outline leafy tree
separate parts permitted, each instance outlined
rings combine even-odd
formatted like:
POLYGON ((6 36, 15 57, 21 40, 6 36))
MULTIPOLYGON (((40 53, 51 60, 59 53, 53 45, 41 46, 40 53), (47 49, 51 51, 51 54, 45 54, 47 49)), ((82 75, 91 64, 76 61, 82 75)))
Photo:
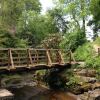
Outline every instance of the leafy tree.
POLYGON ((90 5, 90 0, 57 0, 57 7, 61 8, 63 13, 63 17, 64 15, 66 19, 67 18, 68 21, 69 19, 69 22, 67 26, 68 26, 68 30, 67 30, 65 35, 63 36, 64 38, 62 41, 60 45, 62 48, 71 49, 73 51, 75 51, 78 47, 79 46, 85 43, 86 41, 86 22, 87 18, 90 13, 89 7, 90 5))
POLYGON ((19 38, 16 36, 13 37, 12 35, 8 33, 8 31, 0 29, 0 47, 2 47, 6 48, 7 46, 7 48, 11 47, 9 48, 14 47, 19 47, 24 48, 28 46, 27 44, 27 40, 23 39, 25 40, 19 38))
POLYGON ((98 32, 100 28, 100 0, 91 0, 91 1, 90 5, 91 3, 90 8, 91 14, 93 15, 93 19, 89 21, 88 25, 93 25, 94 27, 93 28, 94 34, 94 38, 93 39, 95 40, 97 36, 98 38, 98 32))
POLYGON ((100 37, 96 38, 96 40, 94 42, 94 44, 98 44, 96 45, 100 46, 100 37))
MULTIPOLYGON (((27 24, 25 24, 26 22, 22 19, 24 19, 24 14, 26 13, 23 13, 22 17, 21 17, 19 22, 18 25, 18 34, 19 34, 18 36, 23 39, 27 39, 30 46, 33 47, 34 47, 40 44, 42 40, 45 40, 46 35, 48 39, 48 36, 50 36, 51 38, 52 34, 59 33, 59 29, 61 28, 57 27, 58 23, 56 22, 59 22, 57 18, 59 17, 58 16, 57 14, 57 17, 56 16, 56 14, 52 15, 53 11, 54 10, 49 10, 45 15, 41 15, 36 12, 30 11, 27 13, 27 20, 27 24), (50 35, 51 33, 51 37, 50 35)), ((59 14, 58 11, 57 13, 58 15, 59 14)))
POLYGON ((85 43, 86 39, 84 38, 84 34, 80 31, 79 30, 72 33, 69 33, 65 34, 64 38, 60 44, 61 49, 62 48, 66 48, 67 50, 71 49, 70 50, 74 51, 81 45, 85 43))
POLYGON ((51 48, 55 49, 60 48, 60 42, 62 41, 62 37, 60 33, 54 33, 56 34, 52 33, 54 34, 48 34, 47 37, 46 36, 42 42, 41 40, 41 46, 39 47, 46 48, 51 48))
POLYGON ((86 27, 85 27, 87 15, 89 15, 89 8, 90 0, 59 0, 59 4, 62 6, 63 10, 63 13, 64 11, 66 16, 70 16, 70 20, 73 20, 75 24, 73 24, 76 29, 76 27, 83 32, 84 35, 86 32, 86 27), (80 23, 81 21, 81 25, 80 23))
POLYGON ((79 46, 76 50, 74 54, 76 60, 79 61, 84 61, 89 57, 93 56, 94 53, 92 44, 89 42, 87 42, 81 46, 79 46))
POLYGON ((53 27, 54 25, 56 29, 57 28, 58 31, 55 32, 61 32, 65 33, 67 31, 68 27, 67 25, 69 22, 64 19, 66 18, 64 18, 62 9, 58 8, 54 7, 56 8, 54 8, 50 10, 48 10, 48 15, 50 16, 53 23, 53 27))
MULTIPOLYGON (((28 43, 27 39, 28 40, 29 39, 23 38, 21 38, 19 34, 21 32, 17 31, 19 30, 18 24, 22 22, 25 22, 23 23, 26 27, 27 26, 27 22, 29 15, 28 17, 28 12, 34 12, 39 13, 41 9, 41 5, 39 1, 37 0, 1 0, 0 3, 0 31, 1 35, 0 36, 2 39, 0 42, 0 45, 4 45, 6 47, 26 47, 28 43), (23 19, 21 19, 22 17, 23 15, 23 19)), ((25 31, 26 33, 26 30, 25 31)))
POLYGON ((55 31, 54 28, 51 23, 52 23, 51 19, 50 21, 47 15, 46 17, 44 14, 44 16, 32 11, 31 11, 27 13, 28 17, 27 15, 27 22, 26 26, 25 23, 23 19, 23 15, 21 18, 18 24, 18 34, 19 38, 26 39, 28 40, 28 44, 30 47, 34 47, 40 44, 41 42, 45 37, 46 35, 47 37, 47 33, 48 34, 55 31))
POLYGON ((0 8, 0 13, 1 11, 0 15, 1 17, 0 18, 0 22, 3 27, 8 27, 5 29, 11 33, 16 33, 16 26, 19 19, 23 12, 26 12, 25 18, 26 16, 27 18, 27 11, 31 11, 29 10, 40 12, 41 7, 39 1, 37 0, 1 0, 0 3, 1 7, 0 8))

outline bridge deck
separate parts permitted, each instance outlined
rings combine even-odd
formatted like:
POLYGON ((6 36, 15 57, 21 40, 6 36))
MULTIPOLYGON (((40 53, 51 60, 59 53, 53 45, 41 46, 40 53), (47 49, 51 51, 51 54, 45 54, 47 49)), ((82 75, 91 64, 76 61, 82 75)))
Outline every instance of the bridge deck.
POLYGON ((75 61, 72 55, 71 51, 67 51, 58 49, 35 49, 31 48, 27 49, 18 49, 11 48, 7 49, 0 49, 0 70, 5 69, 10 70, 18 68, 31 68, 39 66, 45 66, 50 67, 57 64, 58 65, 63 65, 67 63, 71 64, 72 59, 73 60, 75 61))

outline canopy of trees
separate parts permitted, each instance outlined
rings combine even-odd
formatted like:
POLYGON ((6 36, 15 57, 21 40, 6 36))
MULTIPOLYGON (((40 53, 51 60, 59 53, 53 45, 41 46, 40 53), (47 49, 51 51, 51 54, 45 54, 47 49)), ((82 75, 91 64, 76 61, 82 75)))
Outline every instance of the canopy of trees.
POLYGON ((24 48, 29 47, 33 47, 33 48, 41 46, 41 44, 45 44, 48 43, 48 46, 50 44, 49 48, 51 48, 55 47, 56 42, 57 43, 57 47, 55 48, 64 48, 73 50, 73 51, 83 44, 87 41, 87 36, 86 38, 87 32, 87 26, 88 26, 92 27, 93 33, 93 37, 94 41, 99 35, 100 29, 100 16, 99 18, 100 12, 100 1, 98 0, 55 0, 54 5, 55 3, 55 7, 52 7, 54 8, 48 10, 44 15, 42 14, 41 13, 42 8, 41 4, 39 0, 0 0, 0 47, 5 47, 9 48, 14 47, 20 47, 24 48), (53 43, 52 45, 52 42, 48 42, 47 41, 47 40, 50 41, 50 36, 52 39, 52 36, 54 36, 53 43), (91 20, 88 20, 89 16, 93 16, 91 20), (56 37, 57 35, 57 39, 56 37), (59 36, 59 40, 58 38, 59 36), (54 43, 54 47, 53 45, 54 43))

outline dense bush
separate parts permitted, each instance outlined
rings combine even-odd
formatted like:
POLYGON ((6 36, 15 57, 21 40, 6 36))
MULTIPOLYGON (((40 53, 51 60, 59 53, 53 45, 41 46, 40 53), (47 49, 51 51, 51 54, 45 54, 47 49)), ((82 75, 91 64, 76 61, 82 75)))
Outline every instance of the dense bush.
POLYGON ((63 40, 61 41, 60 46, 62 48, 66 48, 67 50, 70 49, 73 51, 75 51, 78 47, 86 42, 85 38, 84 33, 78 30, 79 31, 76 31, 72 33, 66 33, 63 40))
POLYGON ((93 50, 92 44, 90 43, 87 43, 83 44, 83 45, 78 47, 74 54, 76 60, 83 61, 87 59, 87 58, 92 56, 94 51, 93 50))
POLYGON ((96 56, 98 57, 89 57, 87 58, 85 64, 86 62, 86 67, 97 69, 99 69, 100 67, 100 56, 96 56))
POLYGON ((100 46, 100 37, 99 37, 93 42, 96 44, 100 46))
POLYGON ((100 66, 100 56, 98 56, 95 52, 93 48, 93 45, 95 42, 91 43, 86 43, 78 48, 75 52, 74 55, 76 60, 79 61, 84 61, 85 63, 85 67, 89 68, 93 68, 98 69, 100 66))
POLYGON ((20 39, 16 34, 15 36, 8 32, 9 31, 4 30, 0 30, 0 47, 9 48, 14 48, 19 47, 20 48, 24 48, 28 46, 27 41, 28 40, 22 39, 20 39))

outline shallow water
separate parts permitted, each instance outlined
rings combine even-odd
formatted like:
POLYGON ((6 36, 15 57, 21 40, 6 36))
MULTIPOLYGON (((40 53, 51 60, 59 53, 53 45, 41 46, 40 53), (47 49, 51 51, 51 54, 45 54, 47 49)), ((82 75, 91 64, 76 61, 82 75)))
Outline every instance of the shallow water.
POLYGON ((19 88, 15 89, 16 88, 10 89, 15 95, 14 98, 14 100, 77 100, 77 97, 74 95, 66 91, 54 91, 47 88, 46 87, 38 86, 30 87, 32 86, 24 86, 24 87, 17 89, 19 88))

